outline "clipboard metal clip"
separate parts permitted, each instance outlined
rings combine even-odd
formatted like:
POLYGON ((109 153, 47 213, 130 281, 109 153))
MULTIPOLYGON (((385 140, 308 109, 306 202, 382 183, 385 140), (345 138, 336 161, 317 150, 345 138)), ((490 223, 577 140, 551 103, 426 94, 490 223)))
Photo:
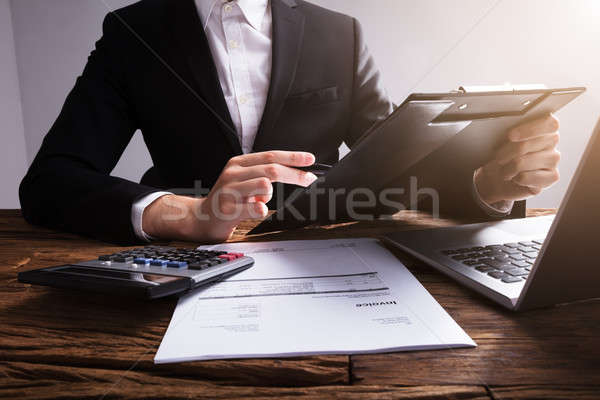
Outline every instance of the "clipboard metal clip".
POLYGON ((548 89, 546 85, 542 84, 528 84, 512 85, 508 83, 501 85, 477 85, 461 86, 458 88, 458 92, 463 93, 471 93, 494 92, 512 92, 532 90, 544 90, 548 89))

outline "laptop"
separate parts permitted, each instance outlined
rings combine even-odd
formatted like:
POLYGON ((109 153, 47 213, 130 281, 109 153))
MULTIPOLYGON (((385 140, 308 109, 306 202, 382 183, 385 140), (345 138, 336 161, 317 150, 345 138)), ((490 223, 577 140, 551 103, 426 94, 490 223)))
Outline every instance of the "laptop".
POLYGON ((600 123, 599 119, 556 215, 498 221, 424 230, 392 233, 383 237, 384 241, 407 252, 463 284, 511 310, 524 310, 589 299, 600 298, 600 267, 595 256, 600 246, 600 123))

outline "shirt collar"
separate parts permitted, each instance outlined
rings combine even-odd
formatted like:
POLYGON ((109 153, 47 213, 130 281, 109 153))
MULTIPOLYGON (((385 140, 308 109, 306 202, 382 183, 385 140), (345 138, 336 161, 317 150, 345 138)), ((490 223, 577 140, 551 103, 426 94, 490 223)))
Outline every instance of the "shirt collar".
MULTIPOLYGON (((269 0, 234 0, 234 2, 238 4, 244 16, 248 22, 254 29, 258 30, 260 29, 267 10, 269 0)), ((206 29, 208 21, 216 7, 219 7, 226 1, 222 0, 195 0, 195 1, 201 20, 204 29, 206 29)))

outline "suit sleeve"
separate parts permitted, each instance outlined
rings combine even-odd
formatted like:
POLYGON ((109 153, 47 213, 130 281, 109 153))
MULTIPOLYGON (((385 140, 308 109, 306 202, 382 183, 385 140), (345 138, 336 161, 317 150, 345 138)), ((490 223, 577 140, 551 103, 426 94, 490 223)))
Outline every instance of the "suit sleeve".
POLYGON ((378 122, 383 120, 392 113, 394 106, 387 94, 379 71, 372 56, 369 51, 365 42, 361 26, 357 20, 353 18, 355 39, 354 42, 354 79, 352 93, 352 112, 349 129, 345 142, 350 147, 373 125, 378 122))
MULTIPOLYGON (((439 195, 439 202, 440 212, 444 215, 488 220, 501 217, 490 215, 477 201, 473 194, 474 187, 473 176, 474 168, 466 167, 455 161, 459 158, 454 155, 442 154, 439 160, 426 159, 409 170, 406 174, 419 177, 419 182, 425 183, 427 187, 435 188, 439 195), (420 179, 423 174, 419 171, 435 171, 425 179, 420 179), (448 168, 440 168, 441 163, 446 163, 448 168)), ((354 18, 354 30, 355 34, 354 81, 352 99, 352 108, 349 131, 345 142, 351 147, 360 138, 362 134, 375 124, 383 120, 392 113, 395 107, 385 91, 380 73, 366 45, 359 22, 354 18)), ((515 203, 508 218, 525 217, 525 201, 515 203)), ((431 198, 426 197, 418 202, 418 208, 431 211, 432 203, 431 198)), ((409 187, 407 177, 403 175, 395 183, 400 187, 409 187)), ((384 213, 390 210, 380 210, 384 213)))
POLYGON ((134 200, 157 190, 110 175, 137 127, 136 119, 128 101, 127 88, 127 78, 124 65, 128 57, 121 48, 126 34, 120 22, 110 13, 103 23, 103 35, 92 52, 85 68, 66 100, 59 116, 44 139, 41 147, 20 186, 19 193, 23 215, 29 223, 67 231, 121 244, 129 244, 138 241, 131 223, 131 210, 134 200))

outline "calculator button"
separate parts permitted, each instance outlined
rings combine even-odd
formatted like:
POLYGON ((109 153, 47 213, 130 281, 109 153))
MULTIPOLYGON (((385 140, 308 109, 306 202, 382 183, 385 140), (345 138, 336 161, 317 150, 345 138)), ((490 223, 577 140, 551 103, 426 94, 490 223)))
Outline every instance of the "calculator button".
POLYGON ((182 261, 171 261, 167 263, 167 267, 172 268, 185 268, 187 267, 187 263, 182 261))
MULTIPOLYGON (((133 268, 148 266, 176 268, 187 268, 201 270, 209 268, 244 257, 243 253, 228 252, 215 249, 210 250, 189 248, 190 249, 150 245, 145 247, 126 250, 113 254, 102 255, 98 257, 98 261, 108 262, 108 261, 131 264, 133 268)), ((470 248, 471 251, 479 250, 479 248, 470 248)))
POLYGON ((204 261, 205 262, 197 262, 189 263, 188 266, 189 269, 198 270, 202 270, 210 267, 212 263, 208 262, 204 261))
POLYGON ((113 256, 111 259, 111 261, 122 263, 132 263, 133 261, 133 257, 124 255, 116 255, 118 256, 113 256))

